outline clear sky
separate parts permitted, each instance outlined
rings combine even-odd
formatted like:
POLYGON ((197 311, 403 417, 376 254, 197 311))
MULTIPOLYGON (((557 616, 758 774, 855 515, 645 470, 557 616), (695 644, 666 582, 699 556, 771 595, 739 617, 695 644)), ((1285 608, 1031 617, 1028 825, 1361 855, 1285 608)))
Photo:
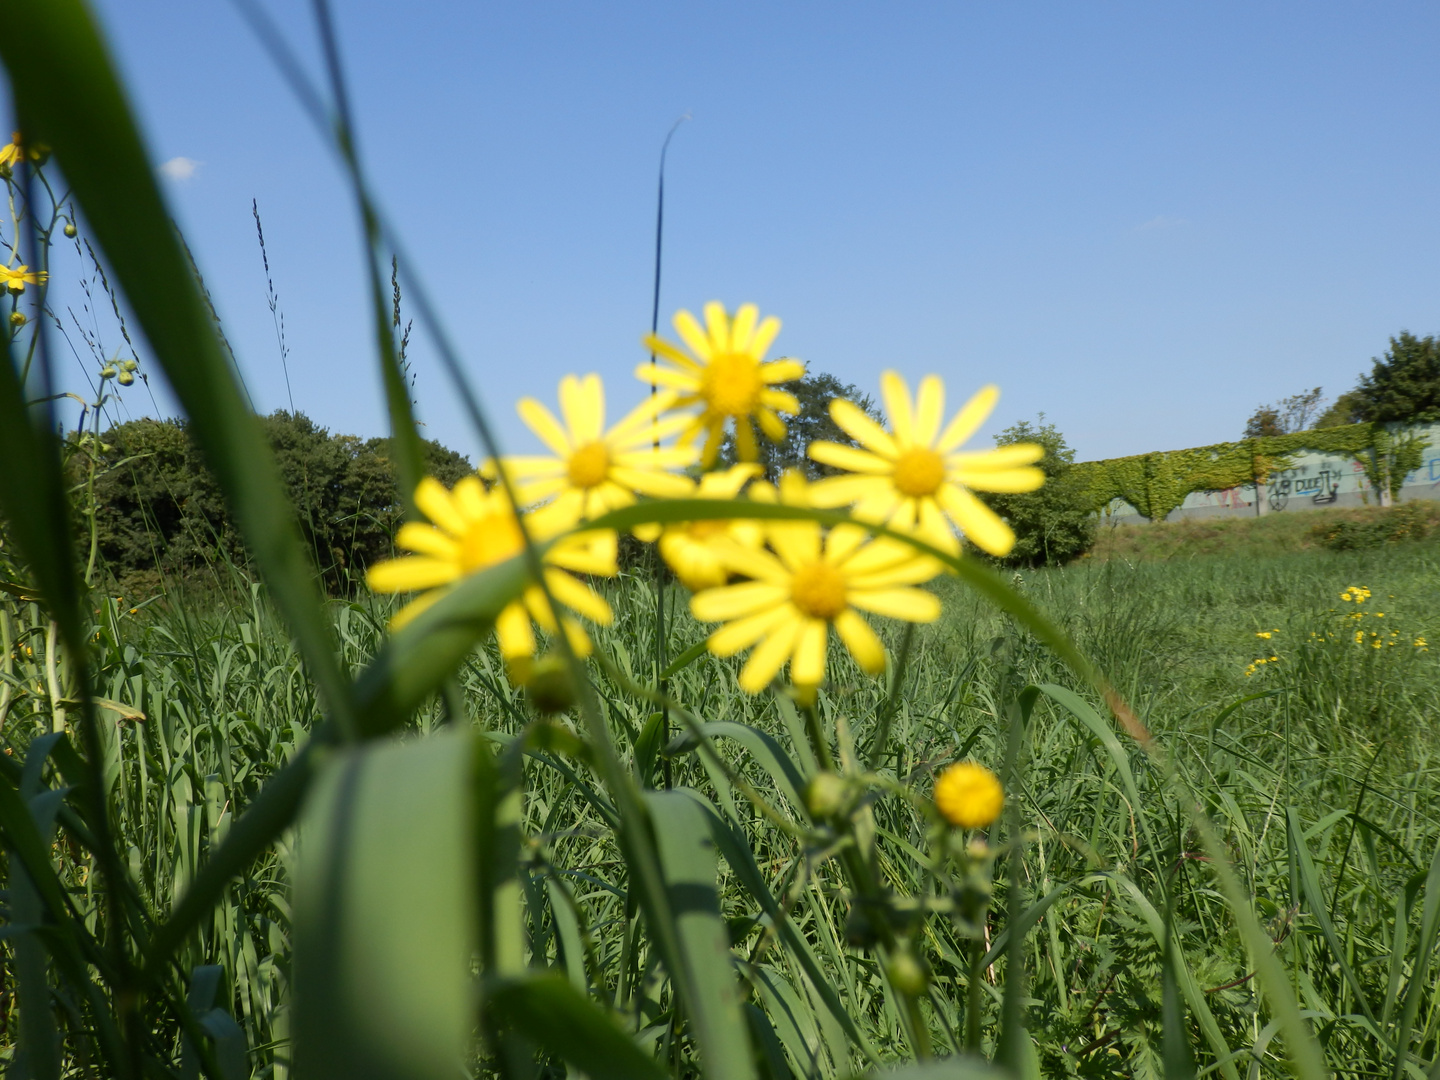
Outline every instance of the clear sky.
MULTIPOLYGON (((677 307, 753 301, 785 321, 776 349, 873 391, 881 369, 943 374, 954 400, 991 380, 1004 391, 991 431, 1044 410, 1085 459, 1235 439, 1254 406, 1316 385, 1343 392, 1398 330, 1440 331, 1440 139, 1440 67, 1434 59, 1440 11, 1433 3, 642 3, 387 3, 353 0, 335 5, 364 157, 511 450, 531 446, 512 409, 521 394, 551 398, 561 374, 597 370, 606 377, 613 417, 644 390, 631 376, 650 315, 656 157, 671 122, 690 112, 670 151, 662 326, 677 307)), ((366 321, 354 213, 333 160, 233 8, 218 0, 98 0, 158 164, 183 158, 198 165, 168 169, 164 183, 216 300, 259 409, 288 405, 250 209, 258 199, 286 330, 294 405, 334 430, 379 435, 385 424, 366 321)), ((417 390, 427 434, 474 456, 478 448, 423 340, 416 347, 417 390)), ((308 4, 267 1, 301 53, 320 72, 308 4)))

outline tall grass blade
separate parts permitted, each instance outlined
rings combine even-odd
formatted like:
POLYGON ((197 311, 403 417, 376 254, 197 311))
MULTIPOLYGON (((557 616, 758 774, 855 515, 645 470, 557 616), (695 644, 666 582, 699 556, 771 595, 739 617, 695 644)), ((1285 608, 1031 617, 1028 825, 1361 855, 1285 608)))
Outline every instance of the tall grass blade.
POLYGON ((740 1002, 739 980, 730 955, 728 934, 721 914, 717 887, 718 865, 704 811, 687 792, 646 792, 645 799, 651 813, 660 863, 677 932, 683 969, 670 975, 683 990, 682 1003, 698 1044, 703 1075, 714 1080, 749 1080, 753 1075, 749 1037, 740 1002))

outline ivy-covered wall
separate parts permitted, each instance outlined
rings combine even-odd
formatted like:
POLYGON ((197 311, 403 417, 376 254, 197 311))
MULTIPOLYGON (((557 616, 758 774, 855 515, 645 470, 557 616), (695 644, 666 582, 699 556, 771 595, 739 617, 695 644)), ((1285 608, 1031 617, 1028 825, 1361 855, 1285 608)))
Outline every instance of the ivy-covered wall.
POLYGON ((1349 457, 1361 463, 1373 489, 1397 491, 1407 474, 1421 465, 1427 442, 1411 430, 1395 425, 1365 423, 1165 452, 1158 452, 1077 464, 1072 468, 1084 485, 1091 508, 1098 512, 1121 498, 1149 520, 1162 520, 1194 492, 1216 492, 1249 485, 1265 484, 1271 474, 1290 468, 1292 456, 1305 451, 1349 457))

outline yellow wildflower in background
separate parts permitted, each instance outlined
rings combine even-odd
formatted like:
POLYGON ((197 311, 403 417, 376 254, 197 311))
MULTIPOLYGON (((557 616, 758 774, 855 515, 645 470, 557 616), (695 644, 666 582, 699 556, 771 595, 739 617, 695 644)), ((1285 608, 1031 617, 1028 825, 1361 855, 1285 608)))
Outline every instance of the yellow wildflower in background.
MULTIPOLYGON (((644 401, 608 431, 604 431, 605 405, 603 385, 598 375, 592 374, 580 379, 568 374, 559 383, 559 401, 564 423, 539 401, 528 397, 518 402, 517 413, 554 455, 504 457, 503 465, 525 502, 553 499, 554 513, 571 525, 635 503, 637 493, 660 498, 683 497, 691 492, 692 481, 667 470, 694 464, 695 449, 683 446, 655 446, 656 442, 670 437, 688 422, 684 417, 657 420, 658 415, 673 404, 676 395, 666 392, 644 401)), ((494 475, 494 463, 487 463, 485 473, 494 475)))
MULTIPOLYGON (((936 576, 941 565, 897 541, 881 538, 873 541, 859 525, 841 525, 826 531, 818 523, 805 521, 768 522, 764 531, 772 551, 750 549, 733 542, 715 542, 728 569, 753 580, 700 591, 691 600, 691 612, 701 621, 726 623, 708 637, 709 649, 718 656, 729 656, 756 645, 740 674, 739 684, 748 694, 763 691, 788 659, 792 683, 812 692, 824 679, 829 632, 832 627, 861 668, 872 675, 884 671, 885 647, 859 610, 912 622, 934 622, 942 609, 935 595, 914 587, 936 576)), ((790 505, 807 505, 804 479, 791 472, 782 479, 780 499, 790 505)))
POLYGON ((757 423, 768 439, 778 443, 785 438, 785 426, 778 413, 799 413, 799 401, 791 394, 773 386, 798 379, 805 374, 804 364, 790 358, 767 362, 763 359, 780 328, 780 321, 772 315, 759 322, 757 306, 742 304, 732 320, 719 302, 710 302, 703 308, 707 326, 703 328, 689 311, 679 311, 672 323, 693 356, 652 334, 644 339, 646 346, 669 366, 644 362, 635 369, 636 376, 648 384, 670 388, 678 393, 673 408, 687 409, 698 404, 703 411, 689 419, 680 439, 688 444, 704 430, 706 437, 700 461, 708 469, 716 457, 727 425, 733 418, 736 444, 741 460, 754 461, 759 455, 754 427, 757 423))
POLYGON ((810 444, 809 455, 816 461, 849 471, 851 475, 831 477, 815 483, 813 494, 816 506, 837 507, 853 504, 855 517, 913 532, 933 545, 956 554, 960 547, 951 523, 974 544, 992 555, 1005 556, 1015 544, 1014 531, 972 492, 1030 492, 1044 484, 1044 473, 1033 465, 1043 457, 1043 447, 1029 442, 979 451, 957 452, 988 417, 998 399, 999 389, 988 385, 971 398, 943 430, 944 386, 938 376, 926 376, 913 403, 907 383, 894 371, 885 371, 880 382, 892 431, 886 432, 856 405, 838 397, 830 403, 831 418, 864 449, 823 441, 810 444))
POLYGON ((977 763, 968 761, 953 764, 946 768, 937 780, 933 792, 934 800, 943 817, 954 826, 961 828, 985 828, 997 820, 1004 806, 1004 791, 998 777, 989 769, 977 763))
POLYGON ((1366 587, 1360 586, 1351 586, 1340 594, 1340 600, 1348 602, 1353 602, 1360 605, 1371 597, 1371 590, 1366 587))
POLYGON ((0 146, 0 174, 7 174, 17 166, 24 157, 28 156, 32 162, 43 162, 50 152, 49 146, 39 145, 26 148, 20 132, 14 131, 10 143, 0 146))
MULTIPOLYGON (((503 563, 523 552, 524 543, 516 513, 502 490, 486 491, 478 477, 468 475, 447 491, 435 478, 426 477, 415 492, 415 505, 433 524, 409 521, 396 535, 396 545, 415 554, 376 563, 366 574, 367 585, 377 593, 423 592, 392 619, 391 629, 399 629, 445 594, 446 588, 468 575, 503 563)), ((596 531, 560 536, 572 523, 547 507, 524 515, 532 540, 544 541, 560 537, 543 555, 545 584, 559 604, 598 623, 608 624, 613 617, 608 602, 567 571, 591 575, 614 575, 617 571, 617 538, 613 531, 596 531)), ((590 652, 590 641, 576 621, 564 614, 558 622, 540 586, 532 584, 496 618, 496 633, 502 656, 511 664, 534 655, 536 646, 531 620, 551 634, 562 624, 574 649, 583 656, 590 652)))
POLYGON ((48 278, 48 271, 30 271, 27 264, 21 264, 15 267, 0 267, 0 281, 10 292, 18 294, 23 292, 26 284, 43 284, 48 278))
MULTIPOLYGON (((764 542, 763 528, 757 521, 737 519, 712 519, 666 525, 657 545, 661 556, 683 584, 693 592, 726 584, 730 573, 715 542, 721 538, 758 550, 764 542)), ((690 497, 725 500, 738 498, 744 486, 762 472, 759 465, 742 462, 722 472, 712 472, 703 476, 690 497)))

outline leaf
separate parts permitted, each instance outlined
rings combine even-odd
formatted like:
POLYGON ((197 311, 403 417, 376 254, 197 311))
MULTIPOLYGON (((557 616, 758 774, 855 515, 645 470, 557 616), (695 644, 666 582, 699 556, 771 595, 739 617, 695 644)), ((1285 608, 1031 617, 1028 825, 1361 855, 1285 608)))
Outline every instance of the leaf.
POLYGON ((1009 1072, 992 1065, 981 1058, 966 1055, 951 1058, 915 1063, 869 1074, 870 1080, 1005 1080, 1013 1076, 1009 1072))
POLYGON ((417 741, 367 745, 338 752, 322 766, 305 812, 297 845, 294 894, 295 975, 294 1029, 297 1076, 354 1080, 454 1080, 473 1025, 471 959, 475 941, 475 845, 472 783, 476 748, 469 732, 453 731, 417 741))
POLYGON ((663 1080, 667 1073, 623 1032, 601 1007, 559 976, 546 974, 507 978, 494 983, 486 997, 486 1009, 496 1023, 513 1027, 594 1080, 663 1080))
POLYGON ((1438 846, 1425 880, 1425 893, 1416 961, 1405 990, 1400 1031, 1396 1043, 1396 1064, 1393 1076, 1398 1080, 1409 1055, 1411 1037, 1419 1010, 1427 990, 1433 991, 1435 984, 1426 978, 1437 938, 1440 933, 1440 848, 1438 846))
POLYGON ((715 848, 703 809, 684 791, 645 792, 652 819, 660 865, 676 929, 682 970, 670 974, 683 993, 683 1005, 698 1044, 703 1074, 712 1080, 747 1080, 753 1076, 748 1030, 741 1008, 739 981, 730 955, 727 929, 720 912, 715 848))

